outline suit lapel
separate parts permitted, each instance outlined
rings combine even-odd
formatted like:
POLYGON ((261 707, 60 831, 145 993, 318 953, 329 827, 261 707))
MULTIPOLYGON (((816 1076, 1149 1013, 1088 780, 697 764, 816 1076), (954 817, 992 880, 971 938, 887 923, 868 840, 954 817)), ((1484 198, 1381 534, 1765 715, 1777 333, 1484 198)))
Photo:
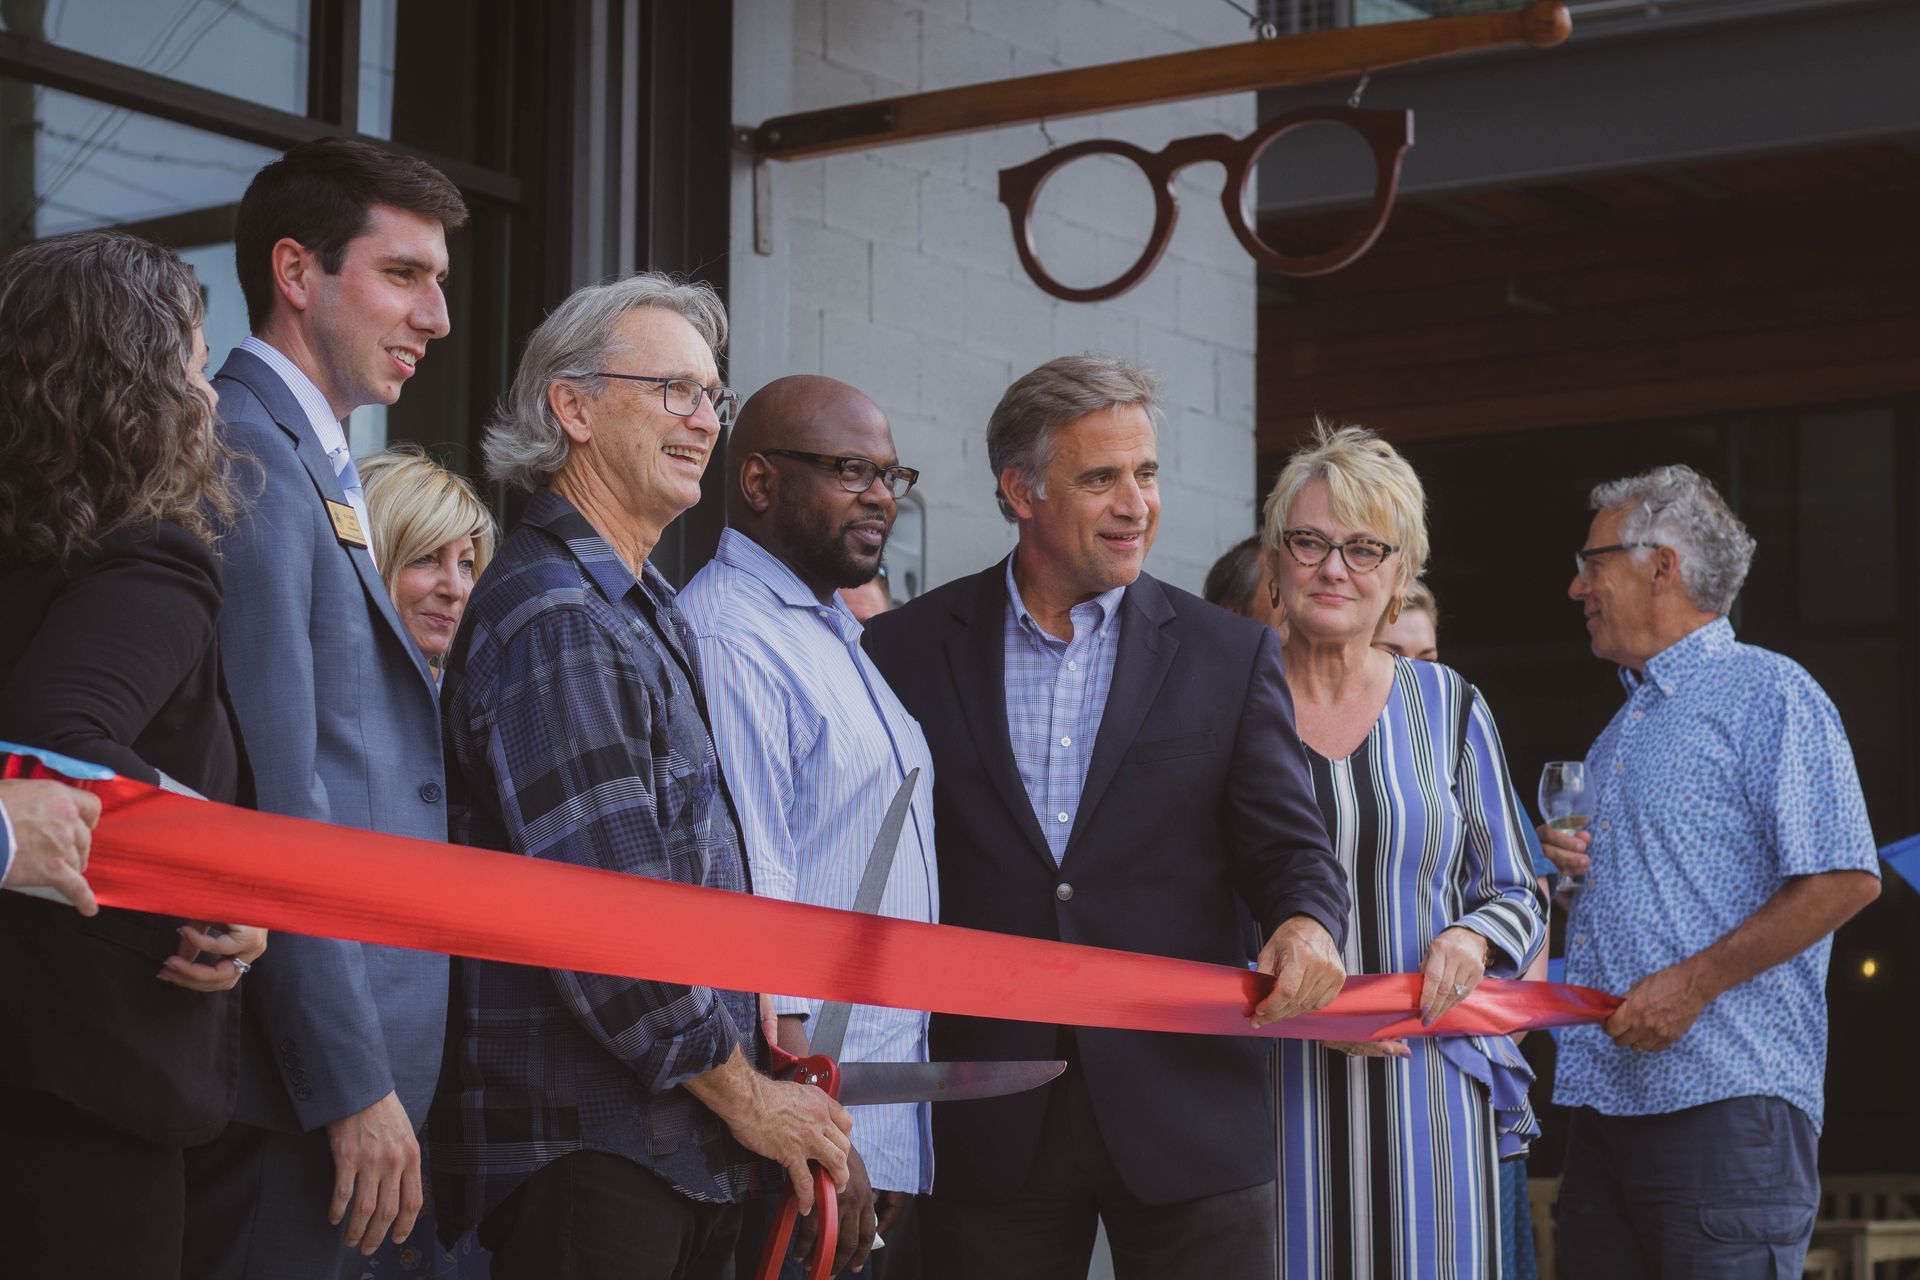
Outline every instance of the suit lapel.
POLYGON ((1175 613, 1157 581, 1143 573, 1123 596, 1119 611, 1121 628, 1109 691, 1071 834, 1061 863, 1072 857, 1124 755, 1133 744, 1179 648, 1178 641, 1162 629, 1175 613))
POLYGON ((947 638, 946 648, 961 706, 982 766, 1034 851, 1052 868, 1054 859, 1035 817, 1032 802, 1020 778, 1011 748, 1005 696, 1005 617, 1007 598, 1004 586, 1005 561, 975 577, 976 587, 963 608, 954 610, 960 627, 947 638))
MULTIPOLYGON (((271 368, 247 351, 234 350, 216 378, 231 378, 250 389, 292 441, 297 456, 323 500, 349 506, 346 495, 298 399, 271 368)), ((371 554, 359 554, 335 538, 340 553, 347 556, 373 606, 412 661, 431 692, 438 688, 422 653, 399 618, 371 554)))

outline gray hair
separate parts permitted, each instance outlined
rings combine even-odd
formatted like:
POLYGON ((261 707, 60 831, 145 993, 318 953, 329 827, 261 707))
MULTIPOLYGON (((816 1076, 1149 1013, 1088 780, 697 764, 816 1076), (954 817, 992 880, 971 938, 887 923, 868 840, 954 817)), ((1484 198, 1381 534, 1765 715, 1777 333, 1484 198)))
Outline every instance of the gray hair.
POLYGON ((1120 358, 1090 354, 1057 358, 1029 372, 1011 384, 990 416, 987 434, 988 462, 996 483, 995 496, 1004 517, 1010 522, 1017 518, 998 482, 1003 471, 1014 467, 1039 498, 1045 499, 1044 476, 1053 459, 1058 430, 1091 413, 1128 405, 1138 406, 1146 413, 1157 436, 1163 420, 1157 395, 1158 381, 1146 368, 1120 358))
MULTIPOLYGON (((1593 511, 1623 510, 1626 514, 1618 537, 1623 544, 1648 543, 1671 547, 1679 554, 1681 582, 1693 604, 1704 611, 1727 615, 1744 582, 1757 544, 1709 480, 1684 465, 1667 465, 1639 475, 1597 485, 1590 493, 1593 511)), ((1635 559, 1644 559, 1651 548, 1638 546, 1631 551, 1635 559)))
POLYGON ((606 381, 593 375, 607 368, 616 321, 630 310, 653 307, 683 316, 718 355, 728 336, 724 304, 709 285, 655 272, 644 272, 607 283, 583 287, 564 300, 531 335, 511 386, 494 420, 487 426, 482 447, 490 479, 536 492, 565 466, 572 444, 551 409, 547 390, 556 382, 573 382, 597 397, 606 381))

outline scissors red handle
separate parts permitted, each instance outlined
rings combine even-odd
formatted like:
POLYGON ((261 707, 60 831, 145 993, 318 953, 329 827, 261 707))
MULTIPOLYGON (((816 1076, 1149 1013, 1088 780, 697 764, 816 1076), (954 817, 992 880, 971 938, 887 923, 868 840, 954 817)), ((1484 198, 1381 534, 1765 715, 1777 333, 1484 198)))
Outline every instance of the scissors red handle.
MULTIPOLYGON (((814 1192, 814 1213, 819 1226, 808 1263, 807 1280, 829 1280, 839 1232, 837 1190, 825 1169, 816 1162, 810 1162, 814 1192)), ((779 1209, 756 1270, 756 1280, 778 1280, 799 1216, 797 1197, 791 1184, 783 1192, 779 1209)), ((774 1074, 784 1074, 790 1069, 795 1082, 814 1084, 836 1100, 840 1084, 839 1068, 833 1059, 819 1054, 800 1059, 771 1044, 774 1074)))

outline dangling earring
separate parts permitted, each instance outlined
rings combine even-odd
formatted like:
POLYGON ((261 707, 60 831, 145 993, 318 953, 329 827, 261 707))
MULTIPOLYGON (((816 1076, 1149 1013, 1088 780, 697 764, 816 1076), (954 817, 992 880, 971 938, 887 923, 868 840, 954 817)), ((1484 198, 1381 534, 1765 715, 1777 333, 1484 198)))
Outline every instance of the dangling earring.
POLYGON ((1396 624, 1404 604, 1404 597, 1390 601, 1386 615, 1388 625, 1396 624))

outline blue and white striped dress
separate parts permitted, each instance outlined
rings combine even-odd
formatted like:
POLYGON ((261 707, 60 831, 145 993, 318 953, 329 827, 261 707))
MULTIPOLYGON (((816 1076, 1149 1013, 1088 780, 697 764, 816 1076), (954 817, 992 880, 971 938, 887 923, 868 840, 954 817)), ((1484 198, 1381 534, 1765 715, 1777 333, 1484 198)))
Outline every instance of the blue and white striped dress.
MULTIPOLYGON (((1479 1280, 1501 1274, 1496 1159, 1521 1151, 1536 1129, 1525 1092, 1532 1076, 1509 1037, 1411 1038, 1412 1059, 1354 1058, 1311 1041, 1281 1040, 1276 1055, 1280 1274, 1290 1279, 1479 1280)), ((1480 693, 1445 666, 1399 658, 1387 705, 1365 742, 1346 759, 1329 760, 1308 750, 1310 772, 1335 852, 1349 875, 1354 905, 1345 956, 1349 973, 1418 972, 1430 941, 1448 926, 1465 926, 1489 938, 1489 976, 1516 978, 1545 940, 1545 919, 1496 727, 1480 693)))

